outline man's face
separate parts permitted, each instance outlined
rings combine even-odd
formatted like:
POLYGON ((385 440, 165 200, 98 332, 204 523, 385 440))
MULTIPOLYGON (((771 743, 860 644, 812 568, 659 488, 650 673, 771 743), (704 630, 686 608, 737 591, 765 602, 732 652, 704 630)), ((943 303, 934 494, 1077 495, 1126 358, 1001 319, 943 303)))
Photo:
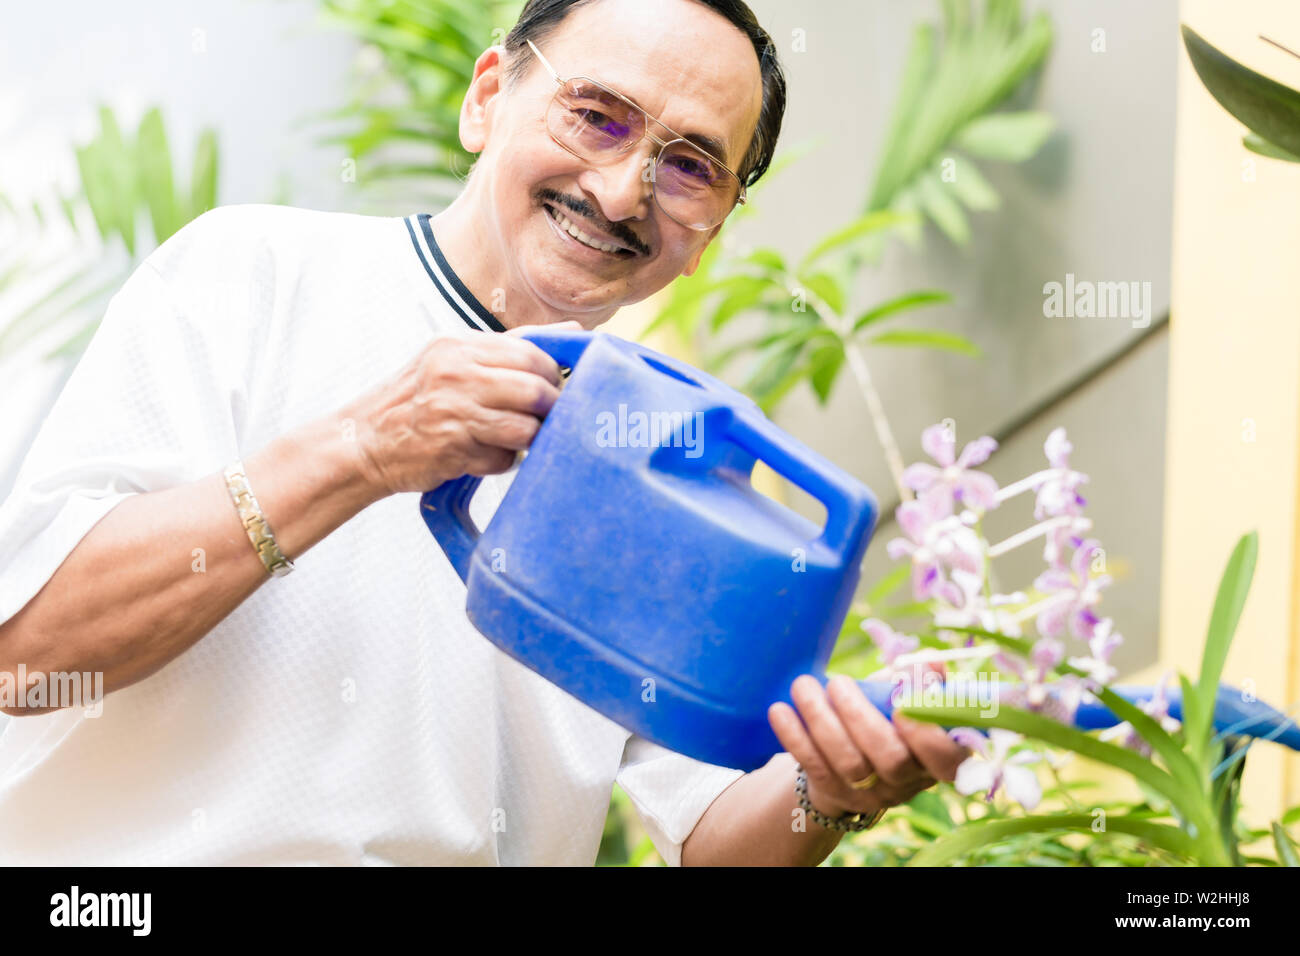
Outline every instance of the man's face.
MULTIPOLYGON (((560 147, 548 133, 545 114, 558 86, 530 53, 528 72, 514 88, 503 88, 485 104, 481 126, 482 150, 474 176, 485 201, 479 204, 487 244, 510 273, 509 286, 527 290, 545 308, 595 328, 622 305, 645 299, 683 273, 693 272, 701 255, 720 227, 701 232, 678 224, 658 207, 644 172, 659 148, 648 138, 610 164, 592 165, 560 147), (601 251, 579 241, 558 224, 557 213, 589 236, 632 252, 601 251)), ((737 172, 750 143, 761 109, 761 79, 754 47, 739 29, 715 12, 691 0, 597 0, 574 9, 538 46, 561 77, 588 76, 623 94, 681 136, 701 134, 725 141, 724 163, 737 172)), ((663 128, 650 128, 663 139, 663 128)))

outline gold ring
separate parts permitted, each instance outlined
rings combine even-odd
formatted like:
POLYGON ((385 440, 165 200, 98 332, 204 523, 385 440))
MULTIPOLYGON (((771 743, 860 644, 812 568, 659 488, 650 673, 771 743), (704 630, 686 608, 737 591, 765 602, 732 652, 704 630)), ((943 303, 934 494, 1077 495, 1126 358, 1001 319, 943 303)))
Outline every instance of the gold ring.
POLYGON ((865 778, 858 781, 851 781, 850 786, 856 790, 869 790, 878 782, 878 778, 876 772, 872 772, 865 778))

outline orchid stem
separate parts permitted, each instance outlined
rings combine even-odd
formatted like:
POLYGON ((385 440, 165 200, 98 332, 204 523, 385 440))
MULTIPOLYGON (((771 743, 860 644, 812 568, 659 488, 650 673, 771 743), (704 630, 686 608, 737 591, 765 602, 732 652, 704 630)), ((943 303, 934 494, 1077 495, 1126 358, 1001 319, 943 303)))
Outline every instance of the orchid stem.
POLYGON ((1085 530, 1092 525, 1089 520, 1072 515, 1062 515, 1042 521, 988 548, 989 558, 995 558, 1037 538, 1056 528, 1077 523, 1081 530, 1085 530))
POLYGON ((866 360, 859 346, 845 339, 843 345, 848 363, 865 401, 901 501, 910 501, 915 496, 903 481, 904 465, 903 459, 885 413, 882 402, 873 382, 866 360))

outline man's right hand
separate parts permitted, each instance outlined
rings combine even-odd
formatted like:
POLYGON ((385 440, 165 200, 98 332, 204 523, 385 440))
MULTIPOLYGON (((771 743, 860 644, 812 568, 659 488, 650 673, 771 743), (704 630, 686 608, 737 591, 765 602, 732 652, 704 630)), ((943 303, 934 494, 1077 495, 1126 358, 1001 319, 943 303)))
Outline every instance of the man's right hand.
MULTIPOLYGON (((509 333, 437 338, 394 378, 363 396, 346 412, 355 419, 364 473, 380 497, 399 492, 426 491, 463 474, 484 475, 506 472, 515 463, 518 452, 527 449, 550 408, 559 396, 562 379, 557 363, 542 350, 518 335, 519 329, 509 333)), ((577 322, 564 322, 553 328, 581 328, 577 322)))

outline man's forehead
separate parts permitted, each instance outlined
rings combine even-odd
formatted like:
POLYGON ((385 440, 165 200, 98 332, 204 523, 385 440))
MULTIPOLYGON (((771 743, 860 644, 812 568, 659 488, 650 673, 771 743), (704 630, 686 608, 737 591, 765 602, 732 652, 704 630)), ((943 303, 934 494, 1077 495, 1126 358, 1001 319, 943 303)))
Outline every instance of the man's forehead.
POLYGON ((761 75, 753 45, 739 28, 708 7, 690 0, 658 0, 653 4, 638 0, 600 0, 577 7, 542 43, 543 52, 562 75, 586 75, 615 89, 677 132, 736 164, 753 134, 761 106, 761 75))

